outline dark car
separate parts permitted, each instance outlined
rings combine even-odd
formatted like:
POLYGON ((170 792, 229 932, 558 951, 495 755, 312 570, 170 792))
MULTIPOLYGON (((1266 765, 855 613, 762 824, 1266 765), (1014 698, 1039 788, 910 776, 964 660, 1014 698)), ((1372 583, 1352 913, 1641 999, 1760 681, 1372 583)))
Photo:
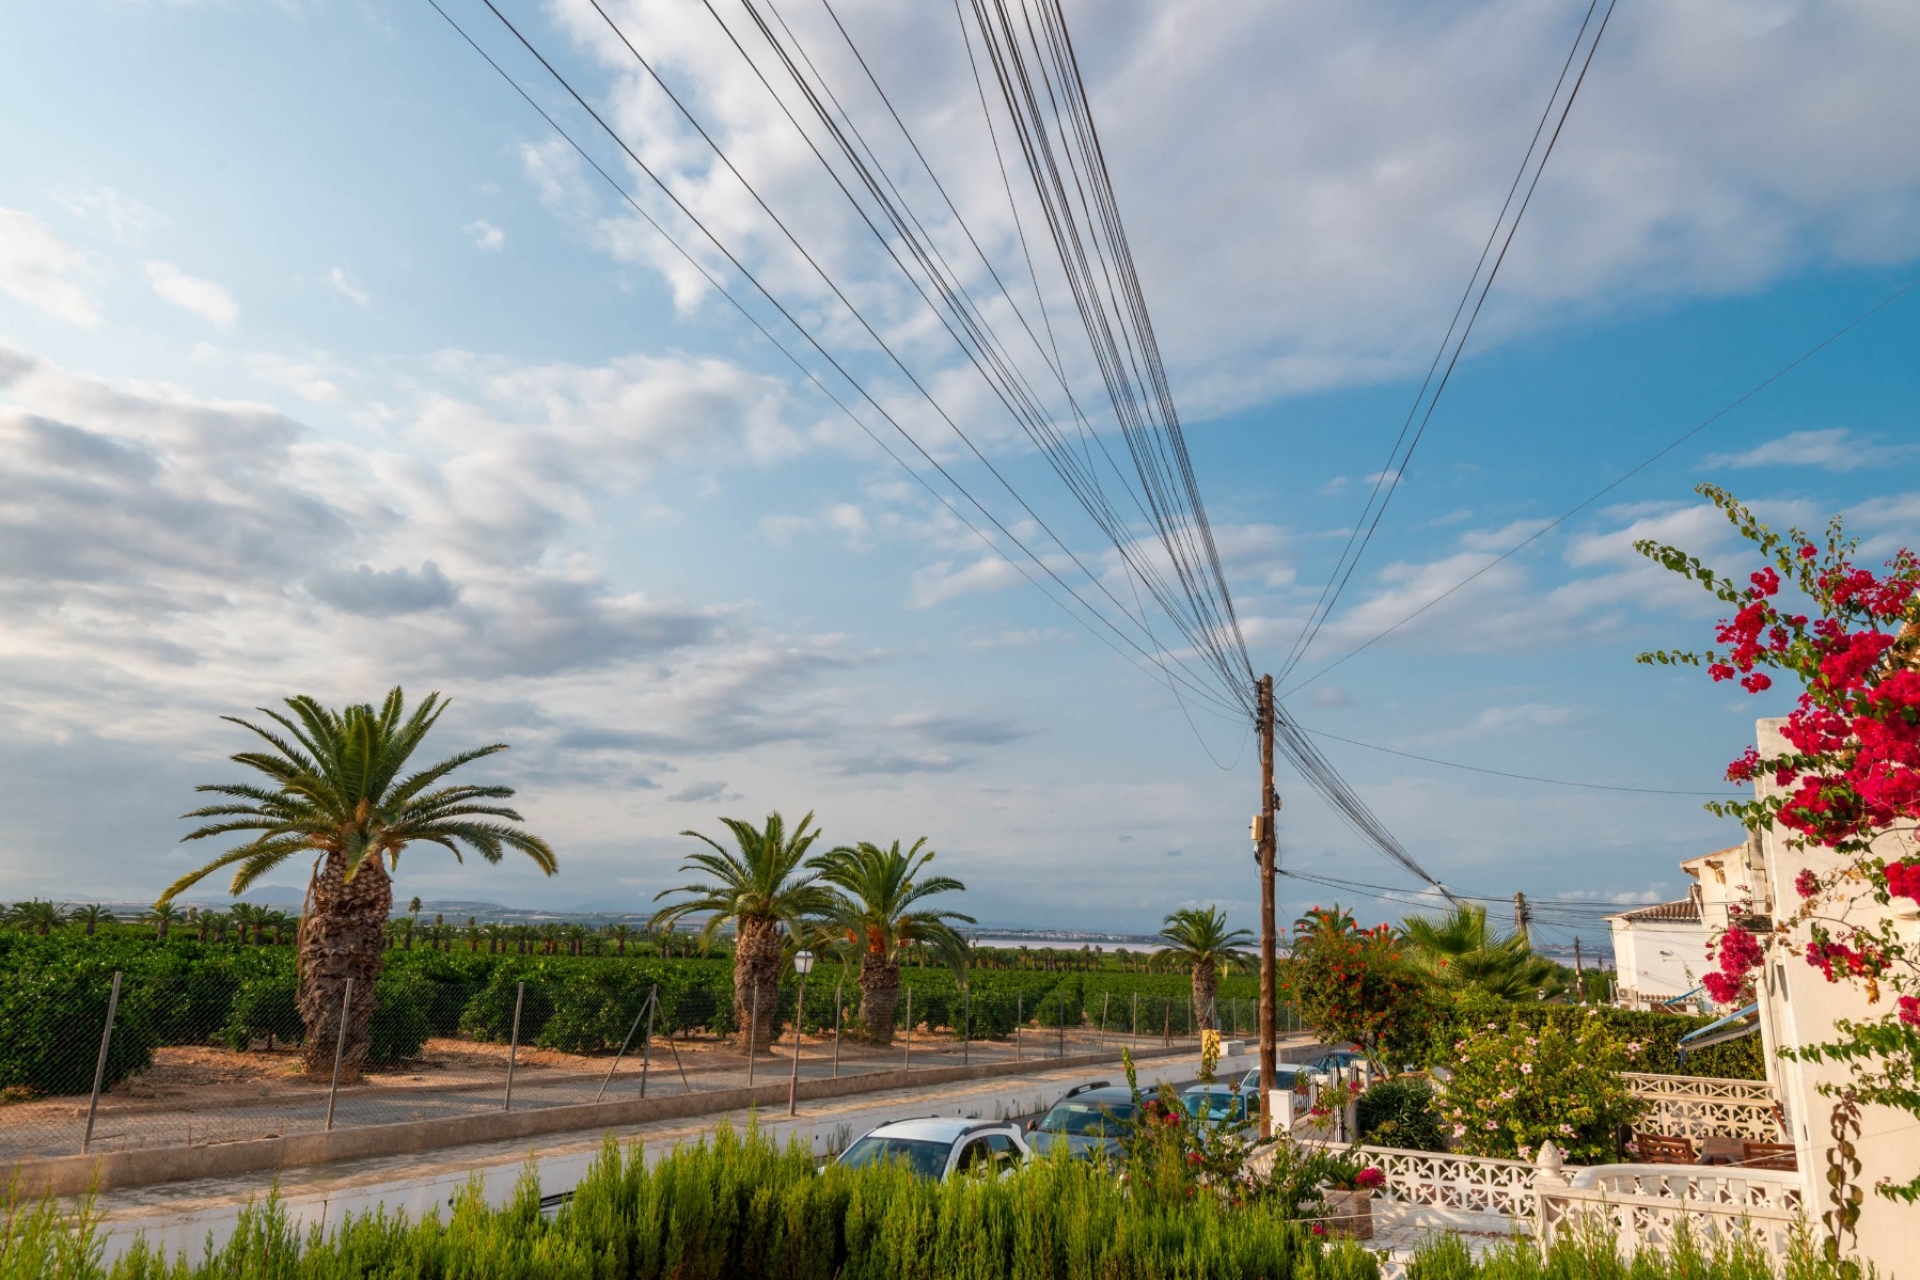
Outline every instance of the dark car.
POLYGON ((1132 1092, 1125 1086, 1114 1086, 1105 1081, 1069 1090, 1041 1119, 1029 1123, 1027 1138, 1032 1151, 1044 1157, 1063 1146, 1074 1158, 1119 1161, 1123 1156, 1122 1139, 1137 1114, 1132 1092))
POLYGON ((1251 1092, 1224 1084, 1193 1086, 1182 1092, 1178 1101, 1190 1115, 1215 1127, 1240 1128, 1250 1125, 1258 1119, 1259 1101, 1256 1091, 1251 1092))

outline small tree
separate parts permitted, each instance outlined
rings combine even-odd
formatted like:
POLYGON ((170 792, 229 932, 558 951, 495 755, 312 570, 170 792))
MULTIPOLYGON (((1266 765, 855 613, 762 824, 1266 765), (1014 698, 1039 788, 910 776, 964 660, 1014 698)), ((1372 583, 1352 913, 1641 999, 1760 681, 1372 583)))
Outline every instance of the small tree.
POLYGON ((1428 1007, 1423 978, 1388 928, 1358 929, 1351 915, 1338 909, 1315 909, 1296 923, 1295 942, 1280 974, 1280 986, 1305 1023, 1325 1042, 1354 1042, 1376 1068, 1385 1071, 1390 1051, 1409 1042, 1428 1007))
POLYGON ((1214 1012, 1220 971, 1239 971, 1248 968, 1249 960, 1243 949, 1254 941, 1246 930, 1228 930, 1225 913, 1214 906, 1203 909, 1183 908, 1165 916, 1159 937, 1165 945, 1155 956, 1166 964, 1183 966, 1189 969, 1195 1016, 1203 1027, 1218 1029, 1214 1012))

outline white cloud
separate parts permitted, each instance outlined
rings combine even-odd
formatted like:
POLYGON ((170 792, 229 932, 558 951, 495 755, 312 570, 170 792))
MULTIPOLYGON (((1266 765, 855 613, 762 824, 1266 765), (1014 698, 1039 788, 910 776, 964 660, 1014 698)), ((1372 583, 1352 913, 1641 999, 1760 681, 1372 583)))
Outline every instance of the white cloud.
POLYGON ((73 278, 87 272, 87 255, 58 238, 51 230, 28 213, 0 207, 0 290, 50 315, 90 329, 99 321, 99 309, 93 297, 73 278))
POLYGON ((957 568, 951 561, 941 561, 916 571, 911 575, 907 603, 913 609, 927 609, 968 594, 998 591, 1025 581, 1019 570, 1000 555, 990 553, 957 568))
POLYGON ((60 188, 50 193, 54 199, 76 217, 97 222, 106 228, 116 239, 125 244, 136 245, 142 241, 148 229, 164 220, 163 216, 150 206, 126 196, 110 186, 101 186, 90 189, 60 188))
POLYGON ((230 330, 238 318, 239 305, 228 291, 214 282, 191 275, 168 263, 153 261, 146 264, 146 276, 155 293, 164 300, 205 320, 221 330, 230 330))
POLYGON ((1920 450, 1920 444, 1882 445, 1854 436, 1850 429, 1842 427, 1791 433, 1741 452, 1710 455, 1701 462, 1702 469, 1723 467, 1743 469, 1766 466, 1800 466, 1842 472, 1883 465, 1920 450))
POLYGON ((343 268, 335 266, 329 271, 329 280, 335 290, 358 305, 365 306, 371 301, 369 295, 351 282, 343 268))
MULTIPOLYGON (((1309 0, 1299 3, 1116 0, 1076 22, 1075 41, 1159 334, 1190 412, 1258 402, 1276 393, 1392 377, 1424 366, 1485 236, 1572 34, 1575 10, 1498 0, 1435 8, 1402 0, 1309 0), (1192 228, 1204 226, 1207 251, 1195 253, 1192 228)), ((1822 262, 1885 262, 1920 250, 1920 154, 1906 144, 1905 122, 1920 113, 1920 32, 1903 0, 1756 9, 1738 0, 1696 0, 1617 15, 1475 335, 1476 351, 1513 335, 1650 296, 1729 295, 1822 262)), ((609 9, 813 252, 909 350, 951 363, 953 354, 745 65, 717 27, 624 0, 609 9)), ((866 50, 887 49, 881 79, 979 240, 1029 302, 1017 240, 979 113, 953 109, 974 91, 957 39, 932 39, 911 5, 852 0, 840 15, 866 50)), ((830 326, 845 316, 587 5, 569 0, 556 9, 578 44, 615 71, 615 126, 786 298, 820 304, 830 326)), ((605 198, 584 204, 573 160, 541 151, 536 178, 606 252, 657 267, 689 307, 706 289, 633 218, 604 217, 605 198)), ((869 132, 920 210, 945 211, 882 115, 869 132)), ((793 25, 833 78, 860 76, 824 18, 803 13, 793 25)), ((929 224, 970 287, 994 288, 949 217, 929 224)), ((1085 359, 1068 355, 1076 376, 1091 376, 1085 359)), ((1042 386, 1038 353, 1021 351, 1042 386)))
POLYGON ((485 250, 497 251, 503 248, 506 236, 504 230, 484 220, 475 220, 463 226, 462 230, 470 236, 475 247, 485 250))

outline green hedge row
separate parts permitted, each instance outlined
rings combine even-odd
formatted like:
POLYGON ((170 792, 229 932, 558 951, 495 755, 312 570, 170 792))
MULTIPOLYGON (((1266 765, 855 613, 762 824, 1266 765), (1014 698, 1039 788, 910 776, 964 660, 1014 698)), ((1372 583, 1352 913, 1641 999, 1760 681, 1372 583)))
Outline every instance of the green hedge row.
POLYGON ((1715 1018, 1588 1006, 1533 1003, 1508 1003, 1483 999, 1462 1000, 1424 1029, 1424 1038, 1407 1047, 1409 1055, 1422 1066, 1444 1066, 1454 1058, 1453 1043, 1481 1032, 1489 1021, 1504 1026, 1516 1020, 1533 1029, 1568 1030, 1590 1016, 1598 1016, 1622 1042, 1639 1042, 1638 1069, 1644 1072, 1741 1079, 1765 1079, 1766 1073, 1761 1039, 1758 1033, 1686 1054, 1684 1061, 1679 1058, 1680 1037, 1710 1024, 1715 1018))

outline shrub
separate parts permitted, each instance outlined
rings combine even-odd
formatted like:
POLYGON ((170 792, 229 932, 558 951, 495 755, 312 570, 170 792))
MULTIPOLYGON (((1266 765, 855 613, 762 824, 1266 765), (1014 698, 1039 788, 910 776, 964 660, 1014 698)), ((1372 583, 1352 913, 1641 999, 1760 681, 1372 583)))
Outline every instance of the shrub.
POLYGON ((418 1054, 432 1030, 427 1012, 433 998, 435 984, 409 977, 383 978, 375 985, 375 1006, 369 1025, 370 1045, 366 1064, 376 1069, 388 1067, 418 1054))
POLYGON ((1643 1046, 1615 1039, 1596 1014, 1571 1034, 1535 1031, 1516 1019, 1504 1028, 1491 1021, 1453 1044, 1452 1076, 1435 1102, 1453 1149, 1471 1154, 1529 1159, 1541 1143, 1551 1138, 1573 1161, 1602 1163, 1615 1157, 1617 1128, 1636 1117, 1642 1104, 1630 1096, 1621 1072, 1633 1069, 1643 1046))
MULTIPOLYGON (((97 964, 70 961, 58 966, 37 966, 26 971, 0 970, 0 1071, 0 1090, 23 1089, 37 1095, 83 1095, 91 1092, 100 1042, 110 999, 112 969, 97 964)), ((108 1087, 150 1065, 155 1042, 150 992, 137 982, 123 981, 102 1087, 108 1087)))
POLYGON ((1028 1008, 1036 1025, 1044 1027, 1079 1027, 1085 1022, 1086 1004, 1085 982, 1080 974, 1073 974, 1055 986, 1035 1007, 1029 1002, 1028 1008))
POLYGON ((461 1015, 459 1025, 461 1033, 477 1040, 504 1043, 510 1040, 514 1030, 516 999, 519 1003, 519 1039, 521 1043, 535 1043, 555 1011, 546 983, 537 979, 527 980, 512 970, 501 968, 467 1004, 461 1015), (519 994, 519 986, 525 981, 524 997, 519 994))
POLYGON ((271 1048, 275 1041, 284 1044, 299 1043, 306 1032, 297 1006, 296 983, 291 974, 254 978, 241 987, 235 996, 227 1020, 213 1038, 238 1051, 247 1051, 254 1040, 266 1040, 271 1048))
POLYGON ((1429 1080, 1418 1076, 1401 1076, 1378 1082, 1365 1090, 1357 1101, 1357 1123, 1362 1141, 1376 1145, 1410 1150, 1444 1151, 1448 1148, 1433 1108, 1434 1091, 1429 1080))

